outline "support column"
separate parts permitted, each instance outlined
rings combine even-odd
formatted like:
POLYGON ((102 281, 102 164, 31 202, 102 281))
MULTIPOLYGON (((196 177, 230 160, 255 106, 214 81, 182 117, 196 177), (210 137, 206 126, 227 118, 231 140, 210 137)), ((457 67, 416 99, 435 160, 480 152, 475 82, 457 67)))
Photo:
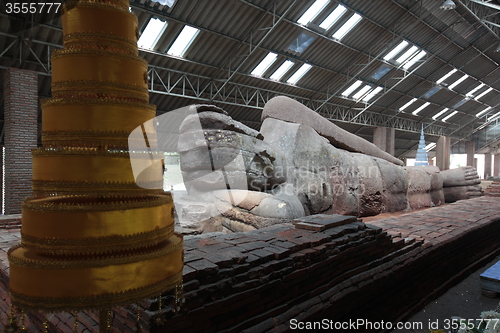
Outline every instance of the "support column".
POLYGON ((5 122, 4 122, 5 134, 5 214, 17 214, 21 213, 21 204, 25 198, 31 195, 32 191, 32 162, 31 149, 37 147, 38 79, 38 74, 32 71, 14 68, 9 68, 4 71, 4 98, 5 122))
POLYGON ((373 143, 380 149, 384 151, 386 151, 387 145, 386 147, 387 140, 386 136, 387 132, 385 127, 376 127, 378 128, 374 128, 373 137, 373 143))
POLYGON ((386 152, 387 152, 393 156, 394 156, 395 150, 395 129, 393 128, 387 128, 386 137, 386 152))
POLYGON ((494 157, 494 165, 493 176, 496 177, 500 177, 500 154, 495 154, 494 157))
POLYGON ((449 137, 441 136, 438 140, 436 146, 436 166, 441 170, 448 170, 450 167, 450 154, 451 140, 449 137))
POLYGON ((395 144, 395 128, 378 127, 374 129, 373 138, 373 142, 377 147, 386 152, 394 156, 395 144))
POLYGON ((485 159, 484 172, 484 178, 486 179, 491 176, 492 176, 492 155, 489 153, 485 153, 487 154, 484 154, 485 159))
POLYGON ((475 142, 471 141, 467 141, 466 144, 467 163, 466 165, 469 166, 474 166, 475 145, 475 142))

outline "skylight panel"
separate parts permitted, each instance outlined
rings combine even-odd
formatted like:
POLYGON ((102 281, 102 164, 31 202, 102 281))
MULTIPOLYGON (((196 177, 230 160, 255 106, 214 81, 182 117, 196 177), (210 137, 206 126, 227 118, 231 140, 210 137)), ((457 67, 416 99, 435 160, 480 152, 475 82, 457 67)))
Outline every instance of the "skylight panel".
POLYGON ((183 29, 170 48, 167 52, 168 54, 176 56, 183 57, 189 47, 196 37, 199 32, 200 31, 196 28, 185 25, 183 29))
POLYGON ((401 52, 408 44, 408 42, 407 41, 403 41, 391 51, 385 56, 382 58, 387 61, 391 59, 401 52))
POLYGON ((425 148, 426 152, 428 152, 434 148, 435 148, 437 144, 435 143, 429 143, 425 148))
POLYGON ((329 0, 316 0, 303 15, 299 18, 298 23, 303 25, 307 25, 310 22, 315 19, 318 14, 322 11, 327 4, 328 4, 329 0))
POLYGON ((475 93, 485 85, 486 84, 482 83, 481 84, 472 90, 468 93, 465 95, 468 97, 473 97, 474 93, 475 93))
POLYGON ((413 115, 417 115, 417 114, 431 104, 428 102, 427 102, 425 103, 414 111, 412 113, 413 115))
POLYGON ((426 51, 421 50, 416 56, 415 56, 408 61, 403 66, 404 69, 408 69, 414 65, 417 62, 421 59, 427 54, 426 51))
POLYGON ((463 99, 454 105, 453 108, 455 109, 461 106, 467 102, 468 101, 470 100, 467 98, 465 98, 463 99))
POLYGON ((409 49, 395 61, 398 63, 402 63, 407 60, 407 59, 413 55, 418 51, 418 47, 417 46, 413 46, 409 49))
POLYGON ((468 75, 466 74, 464 75, 459 79, 449 86, 448 88, 451 90, 454 88, 466 79, 468 78, 468 75))
POLYGON ((251 73, 253 75, 260 76, 273 64, 277 57, 277 54, 273 53, 270 52, 257 66, 251 73))
POLYGON ((380 87, 377 87, 369 93, 363 98, 363 101, 368 102, 378 93, 384 88, 380 87))
POLYGON ((303 64, 287 81, 287 83, 294 84, 299 80, 309 71, 312 66, 308 64, 303 64))
POLYGON ((294 62, 290 61, 291 60, 287 60, 270 76, 270 80, 271 79, 279 81, 286 72, 293 66, 294 62))
POLYGON ((361 80, 358 80, 354 83, 348 88, 343 92, 341 94, 346 97, 348 96, 355 90, 360 86, 361 86, 362 82, 361 80))
POLYGON ((422 96, 422 97, 427 99, 434 95, 435 94, 443 88, 440 86, 436 86, 432 88, 427 92, 427 93, 422 96))
POLYGON ((301 53, 307 49, 315 39, 316 38, 306 33, 302 33, 296 38, 298 39, 294 40, 287 50, 297 53, 301 53))
POLYGON ((439 79, 436 83, 439 84, 446 80, 446 79, 452 75, 456 72, 457 72, 457 69, 452 69, 451 71, 439 79))
POLYGON ((384 64, 370 77, 375 80, 379 80, 387 74, 387 73, 393 68, 389 66, 384 64))
POLYGON ((445 108, 438 113, 431 118, 434 120, 436 120, 438 118, 450 109, 447 108, 445 108))
POLYGON ((443 122, 445 122, 452 117, 458 113, 458 111, 455 111, 449 114, 449 115, 442 119, 443 122))
POLYGON ((500 112, 499 112, 495 114, 488 119, 488 121, 491 121, 495 119, 499 116, 500 116, 500 112))
POLYGON ((151 50, 155 47, 159 39, 165 30, 168 24, 167 22, 156 18, 151 18, 148 23, 146 27, 142 33, 137 43, 138 47, 151 50))
POLYGON ((353 99, 357 100, 364 96, 371 88, 371 86, 370 85, 366 85, 361 89, 358 92, 352 96, 353 98, 353 99))
POLYGON ((488 107, 476 114, 476 117, 479 117, 487 112, 493 108, 490 106, 488 107))
POLYGON ((359 14, 355 13, 351 18, 334 33, 332 37, 340 41, 346 34, 350 31, 360 22, 362 18, 359 14))
POLYGON ((418 99, 416 98, 414 98, 401 107, 400 108, 399 110, 402 111, 404 110, 412 104, 418 99))
POLYGON ((331 28, 338 20, 347 10, 344 6, 339 4, 331 14, 326 18, 323 21, 319 26, 324 29, 327 30, 331 28))
POLYGON ((478 96, 477 95, 475 99, 478 100, 482 97, 484 96, 493 90, 493 88, 490 88, 488 89, 479 95, 478 96))

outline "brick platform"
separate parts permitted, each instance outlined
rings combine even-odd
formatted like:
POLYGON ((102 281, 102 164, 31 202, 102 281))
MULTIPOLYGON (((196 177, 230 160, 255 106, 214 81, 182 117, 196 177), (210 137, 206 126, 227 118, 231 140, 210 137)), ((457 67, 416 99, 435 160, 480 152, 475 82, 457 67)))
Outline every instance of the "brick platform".
POLYGON ((485 193, 486 196, 496 197, 500 197, 500 181, 494 181, 486 188, 484 193, 485 193))
MULTIPOLYGON (((158 312, 158 301, 151 300, 142 304, 147 310, 143 319, 150 319, 150 332, 284 332, 290 330, 290 319, 305 320, 320 320, 326 317, 335 321, 363 318, 373 321, 393 321, 405 319, 464 277, 470 269, 477 268, 500 251, 500 199, 489 197, 482 197, 430 209, 402 214, 397 217, 381 217, 366 224, 352 220, 345 223, 327 224, 328 228, 313 228, 314 220, 302 221, 302 226, 313 230, 298 229, 291 223, 239 234, 210 234, 186 237, 184 279, 186 304, 178 315, 174 315, 171 308, 167 306, 158 312)), ((117 308, 113 322, 115 332, 132 332, 135 309, 123 309, 117 308)), ((53 316, 51 320, 51 332, 63 332, 74 324, 71 316, 53 316)), ((3 230, 0 235, 8 234, 2 245, 4 261, 6 249, 18 241, 20 235, 12 230, 3 230)), ((79 332, 97 331, 96 314, 90 314, 79 326, 79 332)), ((2 277, 3 285, 0 321, 6 319, 8 297, 4 287, 8 278, 2 277)), ((31 315, 33 332, 40 322, 35 315, 31 315)), ((168 304, 172 296, 164 295, 162 304, 168 304)), ((3 273, 7 271, 3 260, 3 273)))

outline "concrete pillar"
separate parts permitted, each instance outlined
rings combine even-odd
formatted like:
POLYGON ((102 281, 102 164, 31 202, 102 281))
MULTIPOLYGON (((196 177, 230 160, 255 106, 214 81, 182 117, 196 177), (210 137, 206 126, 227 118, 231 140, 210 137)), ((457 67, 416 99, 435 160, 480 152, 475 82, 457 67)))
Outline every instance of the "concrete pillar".
POLYGON ((37 147, 38 74, 32 71, 14 68, 9 68, 4 71, 4 103, 5 153, 5 214, 16 214, 21 213, 21 204, 26 197, 31 196, 32 191, 31 187, 32 183, 32 164, 31 149, 37 147))
POLYGON ((448 170, 450 167, 450 155, 451 139, 448 137, 441 136, 440 138, 439 136, 436 146, 436 166, 441 170, 448 170))
POLYGON ((484 178, 486 179, 491 176, 492 176, 492 155, 489 153, 485 154, 484 155, 485 159, 484 174, 484 178))
POLYGON ((494 155, 494 159, 493 176, 496 177, 500 177, 500 154, 496 154, 494 155))
POLYGON ((395 129, 393 128, 387 128, 386 141, 386 152, 394 156, 395 152, 395 129))
POLYGON ((378 127, 374 129, 373 138, 373 142, 377 147, 386 152, 394 156, 395 146, 395 128, 378 127))
POLYGON ((378 128, 374 128, 373 137, 373 143, 380 149, 384 151, 386 151, 387 145, 387 132, 385 127, 376 127, 378 128))
POLYGON ((475 145, 475 142, 471 141, 467 141, 466 144, 467 163, 467 166, 474 166, 475 145))

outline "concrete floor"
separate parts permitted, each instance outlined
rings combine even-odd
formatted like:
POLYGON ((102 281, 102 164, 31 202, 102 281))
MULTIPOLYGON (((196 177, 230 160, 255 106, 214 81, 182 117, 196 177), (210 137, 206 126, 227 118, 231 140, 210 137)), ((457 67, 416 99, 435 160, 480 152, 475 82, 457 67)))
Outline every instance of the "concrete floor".
POLYGON ((408 323, 422 323, 423 329, 417 329, 395 330, 391 332, 404 333, 428 333, 437 327, 431 327, 430 323, 439 323, 439 329, 443 329, 451 323, 449 321, 452 317, 457 316, 466 319, 479 319, 482 311, 487 311, 494 310, 499 306, 500 298, 489 298, 482 295, 480 285, 480 280, 479 276, 492 265, 500 261, 500 255, 483 267, 474 272, 462 281, 450 289, 443 295, 427 305, 419 312, 406 321, 408 323))

